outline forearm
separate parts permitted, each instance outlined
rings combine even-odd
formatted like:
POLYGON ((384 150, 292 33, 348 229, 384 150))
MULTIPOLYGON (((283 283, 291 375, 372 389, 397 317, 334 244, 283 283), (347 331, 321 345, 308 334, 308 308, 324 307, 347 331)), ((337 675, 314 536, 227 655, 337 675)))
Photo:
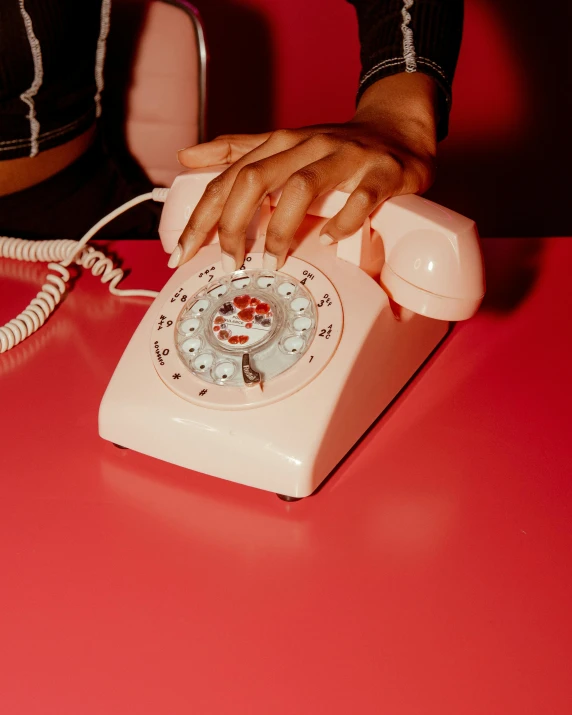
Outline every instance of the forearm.
POLYGON ((358 102, 370 87, 382 78, 401 73, 421 73, 432 78, 437 88, 438 138, 442 139, 447 135, 449 113, 451 101, 451 87, 456 66, 461 42, 463 22, 463 0, 347 0, 356 8, 360 38, 362 68, 358 93, 358 102))

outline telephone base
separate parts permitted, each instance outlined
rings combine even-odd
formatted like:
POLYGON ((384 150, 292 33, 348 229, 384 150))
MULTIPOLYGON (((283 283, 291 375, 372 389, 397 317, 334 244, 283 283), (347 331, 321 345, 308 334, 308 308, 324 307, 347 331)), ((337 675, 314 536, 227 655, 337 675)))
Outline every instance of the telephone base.
MULTIPOLYGON (((183 370, 174 371, 173 348, 166 354, 150 349, 157 334, 164 350, 165 332, 153 333, 167 314, 172 300, 197 271, 215 266, 219 272, 217 246, 206 247, 174 274, 143 319, 122 356, 101 403, 99 418, 100 436, 109 441, 187 469, 272 492, 291 500, 310 496, 342 460, 416 372, 448 332, 450 323, 407 312, 401 321, 394 314, 387 296, 377 283, 357 267, 337 258, 334 252, 325 250, 315 238, 300 245, 284 268, 284 273, 300 281, 303 267, 316 277, 309 285, 319 282, 318 272, 325 274, 336 292, 332 304, 317 309, 324 315, 335 316, 330 340, 317 334, 303 359, 286 372, 283 383, 289 390, 264 386, 261 393, 249 390, 245 405, 200 402, 202 393, 208 399, 216 388, 189 374, 189 388, 181 387, 183 370), (309 373, 321 359, 324 365, 318 373, 309 373), (303 378, 297 390, 291 387, 299 375, 303 378), (336 303, 343 307, 343 326, 337 323, 342 314, 336 303), (197 389, 186 398, 182 389, 197 389), (334 339, 338 327, 339 343, 334 339)), ((315 300, 325 293, 312 287, 315 300)))

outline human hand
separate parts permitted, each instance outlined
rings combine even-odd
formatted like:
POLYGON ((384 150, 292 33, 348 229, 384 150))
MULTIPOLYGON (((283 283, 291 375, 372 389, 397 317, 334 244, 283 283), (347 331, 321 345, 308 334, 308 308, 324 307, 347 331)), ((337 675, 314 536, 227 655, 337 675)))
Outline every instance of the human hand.
POLYGON ((433 182, 436 150, 436 89, 432 79, 423 74, 402 74, 383 78, 363 94, 353 119, 343 124, 322 125, 255 135, 222 136, 210 142, 179 151, 179 161, 184 167, 197 168, 229 164, 229 168, 209 183, 188 222, 169 263, 171 267, 184 263, 195 255, 212 229, 218 224, 223 266, 225 272, 233 272, 244 262, 246 229, 267 194, 282 188, 282 194, 268 225, 263 266, 276 271, 284 264, 291 241, 313 200, 330 190, 339 189, 349 194, 346 205, 325 224, 321 232, 321 242, 327 245, 352 235, 382 202, 395 195, 424 192, 433 182))

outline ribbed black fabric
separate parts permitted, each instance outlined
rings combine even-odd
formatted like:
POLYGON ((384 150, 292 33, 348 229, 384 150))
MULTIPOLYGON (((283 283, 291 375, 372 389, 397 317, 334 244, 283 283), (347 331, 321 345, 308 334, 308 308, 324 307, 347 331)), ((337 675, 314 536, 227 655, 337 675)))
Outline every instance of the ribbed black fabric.
POLYGON ((451 87, 460 48, 463 24, 464 5, 463 0, 347 0, 356 8, 360 38, 362 70, 357 98, 358 102, 366 89, 381 78, 405 71, 418 71, 433 77, 439 89, 439 115, 438 138, 442 139, 447 135, 449 114, 451 102, 451 87), (406 52, 404 30, 406 34, 409 29, 409 52, 406 52))
MULTIPOLYGON (((33 99, 36 118, 39 123, 39 151, 64 143, 84 132, 95 120, 95 97, 96 91, 95 66, 102 0, 25 0, 24 7, 31 19, 34 33, 39 43, 43 70, 43 80, 33 99)), ((28 156, 31 152, 29 109, 20 96, 30 88, 34 79, 34 64, 29 40, 18 0, 0 0, 0 160, 28 156)))

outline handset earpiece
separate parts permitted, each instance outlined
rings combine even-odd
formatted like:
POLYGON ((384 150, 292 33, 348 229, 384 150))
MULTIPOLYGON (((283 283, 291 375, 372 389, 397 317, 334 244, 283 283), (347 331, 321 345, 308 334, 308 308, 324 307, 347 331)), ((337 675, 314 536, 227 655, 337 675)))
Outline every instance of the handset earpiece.
POLYGON ((385 202, 371 217, 371 227, 379 233, 384 243, 385 259, 381 272, 381 283, 388 294, 396 303, 416 313, 440 320, 453 321, 465 320, 473 316, 479 308, 485 293, 484 268, 477 229, 474 221, 416 195, 396 196, 385 202))

